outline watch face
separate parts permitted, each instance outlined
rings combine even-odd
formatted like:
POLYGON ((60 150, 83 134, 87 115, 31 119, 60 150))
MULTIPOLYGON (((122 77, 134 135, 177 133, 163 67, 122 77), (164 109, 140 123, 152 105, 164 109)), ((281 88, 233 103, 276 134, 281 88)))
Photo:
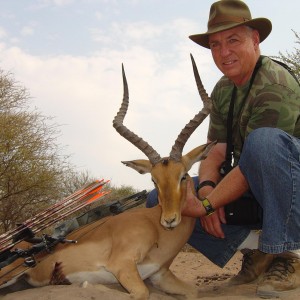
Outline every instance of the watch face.
POLYGON ((209 201, 206 197, 203 201, 202 199, 202 203, 206 211, 207 215, 212 215, 210 214, 214 213, 215 210, 214 210, 209 201))
POLYGON ((205 208, 206 207, 211 206, 209 201, 206 197, 202 202, 205 208))

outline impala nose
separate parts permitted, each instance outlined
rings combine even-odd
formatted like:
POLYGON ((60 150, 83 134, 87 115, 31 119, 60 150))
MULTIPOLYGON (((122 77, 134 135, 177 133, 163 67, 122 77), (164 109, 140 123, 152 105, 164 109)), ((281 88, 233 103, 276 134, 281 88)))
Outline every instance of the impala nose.
POLYGON ((166 229, 172 229, 178 225, 178 220, 177 222, 176 214, 175 216, 167 218, 164 218, 162 224, 166 229))

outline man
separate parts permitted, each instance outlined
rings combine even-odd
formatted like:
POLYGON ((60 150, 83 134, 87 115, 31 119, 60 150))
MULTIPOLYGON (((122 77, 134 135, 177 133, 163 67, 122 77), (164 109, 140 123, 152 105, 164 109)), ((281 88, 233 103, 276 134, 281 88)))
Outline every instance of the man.
MULTIPOLYGON (((224 75, 215 86, 211 96, 213 102, 208 133, 208 141, 218 140, 217 144, 200 166, 197 192, 198 198, 188 188, 187 203, 182 214, 197 217, 198 221, 189 243, 222 268, 238 249, 245 253, 241 271, 229 283, 234 284, 250 283, 259 280, 257 294, 263 297, 277 297, 282 292, 300 287, 300 130, 300 90, 298 82, 284 67, 267 57, 261 57, 259 45, 270 33, 272 28, 271 22, 264 18, 252 19, 249 9, 244 2, 237 0, 222 0, 211 5, 207 33, 189 36, 193 41, 202 46, 210 49, 215 63, 224 75), (261 226, 260 236, 247 225, 228 225, 223 207, 251 191, 263 210, 263 221, 261 226), (233 169, 228 172, 222 168, 231 151, 226 150, 233 143, 233 169), (223 178, 220 173, 220 168, 223 173, 228 174, 223 178)), ((148 206, 154 205, 155 201, 155 191, 149 195, 148 206)))

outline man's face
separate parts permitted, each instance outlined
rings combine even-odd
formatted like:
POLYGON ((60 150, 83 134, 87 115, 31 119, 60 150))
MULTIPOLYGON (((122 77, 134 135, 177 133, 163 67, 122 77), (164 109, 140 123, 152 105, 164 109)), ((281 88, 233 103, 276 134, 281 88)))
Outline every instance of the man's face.
POLYGON ((244 85, 250 78, 259 55, 259 35, 257 31, 244 26, 240 26, 238 27, 221 32, 209 35, 209 43, 213 58, 217 66, 223 74, 233 81, 237 85, 244 85))

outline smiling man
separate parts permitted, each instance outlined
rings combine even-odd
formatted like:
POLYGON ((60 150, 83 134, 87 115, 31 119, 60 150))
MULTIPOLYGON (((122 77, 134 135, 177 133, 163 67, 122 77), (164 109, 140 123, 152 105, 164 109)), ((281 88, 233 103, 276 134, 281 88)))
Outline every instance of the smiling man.
POLYGON ((252 74, 253 70, 260 55, 259 46, 259 35, 258 31, 246 26, 240 26, 238 27, 221 32, 212 34, 209 37, 209 45, 215 62, 217 66, 224 75, 232 80, 236 86, 242 86, 248 81, 252 74))
MULTIPOLYGON (((189 36, 193 41, 211 51, 215 64, 224 75, 217 83, 211 95, 212 103, 208 133, 208 141, 219 141, 200 165, 199 176, 194 178, 197 193, 197 197, 192 193, 192 189, 188 187, 187 202, 182 214, 198 218, 189 242, 191 245, 220 267, 224 267, 237 250, 241 250, 244 255, 241 271, 228 282, 233 285, 258 282, 257 293, 263 298, 278 297, 283 292, 300 287, 300 129, 300 88, 297 80, 287 67, 260 54, 260 43, 266 39, 272 30, 272 23, 266 18, 252 18, 249 8, 242 0, 222 0, 212 4, 210 11, 207 32, 189 36)), ((157 204, 157 194, 155 190, 148 195, 147 207, 157 204)))
POLYGON ((258 281, 257 294, 265 298, 277 297, 283 292, 300 287, 300 135, 300 90, 298 81, 286 67, 279 63, 261 55, 259 44, 270 34, 272 27, 271 22, 265 18, 252 19, 249 9, 244 2, 237 0, 222 0, 211 5, 207 32, 190 36, 193 41, 211 51, 215 64, 224 75, 217 83, 211 95, 213 105, 208 133, 208 141, 218 140, 218 144, 213 149, 206 160, 201 163, 199 171, 197 198, 188 190, 188 203, 184 210, 184 214, 201 218, 190 239, 190 243, 219 266, 224 266, 238 248, 244 252, 242 268, 238 275, 231 279, 230 284, 243 284, 258 281), (260 234, 250 229, 261 229, 260 234))

